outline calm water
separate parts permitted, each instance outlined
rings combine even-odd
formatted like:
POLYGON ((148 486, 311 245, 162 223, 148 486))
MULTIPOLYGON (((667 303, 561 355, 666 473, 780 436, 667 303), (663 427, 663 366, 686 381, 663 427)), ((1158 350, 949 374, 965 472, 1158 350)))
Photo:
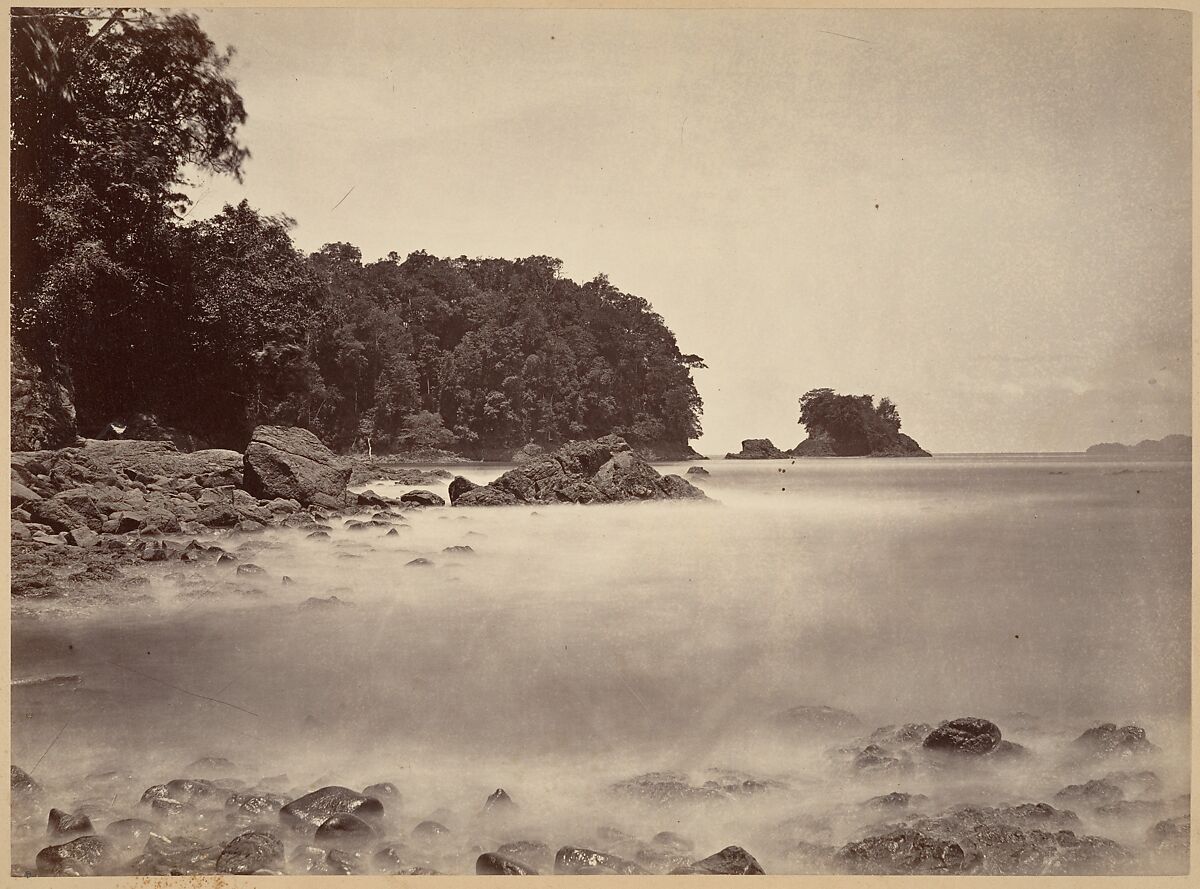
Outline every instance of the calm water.
MULTIPOLYGON (((286 529, 216 541, 267 570, 261 578, 240 577, 217 566, 147 566, 149 586, 69 603, 13 604, 13 760, 58 794, 61 808, 91 797, 77 783, 88 772, 114 768, 136 775, 132 800, 113 798, 114 813, 200 756, 223 756, 237 763, 244 781, 285 772, 291 784, 396 782, 412 823, 439 809, 447 824, 502 785, 552 845, 586 837, 598 821, 651 831, 688 828, 701 849, 742 843, 769 865, 767 826, 813 805, 813 787, 828 806, 898 789, 896 777, 837 778, 819 754, 771 730, 770 715, 798 704, 828 704, 858 713, 865 727, 975 715, 994 719, 1013 741, 1048 750, 1098 721, 1137 722, 1164 751, 1158 770, 1177 792, 1187 792, 1190 593, 1190 465, 1062 458, 938 458, 927 460, 708 461, 699 483, 717 502, 418 511, 397 536, 336 528, 329 542, 286 529), (779 777, 797 790, 766 806, 669 819, 631 809, 602 791, 612 781, 657 768, 699 774, 711 766, 779 777), (305 598, 334 594, 350 606, 301 610, 305 598), (21 681, 57 675, 79 676, 81 682, 25 685, 21 681), (470 545, 474 554, 443 553, 453 545, 470 545), (405 566, 422 555, 433 567, 405 566)), ((1046 800, 1073 775, 1032 767, 985 790, 925 787, 946 800, 1046 800)), ((483 483, 503 470, 493 466, 453 469, 483 483)), ((407 488, 377 482, 374 491, 394 496, 407 488)), ((821 841, 845 842, 836 824, 821 841)))

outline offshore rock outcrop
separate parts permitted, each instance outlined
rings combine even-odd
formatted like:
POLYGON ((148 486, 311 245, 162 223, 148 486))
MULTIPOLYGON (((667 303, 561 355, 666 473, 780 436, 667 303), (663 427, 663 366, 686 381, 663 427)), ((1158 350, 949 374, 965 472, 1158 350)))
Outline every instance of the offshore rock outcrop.
POLYGON ((592 441, 572 442, 549 456, 532 458, 485 486, 476 486, 460 476, 451 483, 451 500, 455 506, 572 503, 594 503, 673 499, 707 499, 703 492, 679 476, 661 475, 644 460, 635 455, 626 441, 614 434, 592 441))

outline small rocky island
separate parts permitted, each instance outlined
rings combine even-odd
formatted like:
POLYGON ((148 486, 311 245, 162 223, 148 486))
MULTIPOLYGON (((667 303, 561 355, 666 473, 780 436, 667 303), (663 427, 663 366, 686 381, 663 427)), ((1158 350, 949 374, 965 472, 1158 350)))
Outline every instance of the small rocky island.
POLYGON ((801 408, 799 422, 807 429, 808 437, 790 450, 779 450, 770 439, 747 439, 742 441, 742 450, 738 453, 727 453, 725 459, 780 459, 802 457, 836 457, 857 456, 880 457, 928 457, 932 456, 909 436, 900 432, 901 420, 895 404, 885 396, 876 403, 873 395, 841 395, 827 388, 809 390, 799 400, 801 408))

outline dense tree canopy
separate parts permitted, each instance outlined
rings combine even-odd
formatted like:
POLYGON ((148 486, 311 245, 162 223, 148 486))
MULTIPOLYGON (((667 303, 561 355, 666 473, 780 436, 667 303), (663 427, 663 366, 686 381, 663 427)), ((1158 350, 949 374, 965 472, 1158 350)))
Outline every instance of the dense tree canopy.
POLYGON ((289 218, 264 216, 244 202, 205 220, 186 220, 190 205, 178 189, 196 169, 239 176, 248 153, 236 135, 247 114, 227 69, 232 51, 219 52, 190 15, 125 10, 28 8, 12 13, 13 334, 41 362, 70 368, 82 433, 94 434, 113 418, 141 411, 217 444, 239 447, 259 422, 293 423, 311 428, 335 448, 373 450, 452 448, 478 453, 618 431, 637 442, 682 446, 700 433, 701 402, 689 373, 702 359, 681 352, 670 330, 644 299, 620 291, 603 276, 582 285, 563 277, 559 260, 540 255, 517 260, 440 258, 419 251, 365 263, 357 247, 337 242, 305 257, 292 244, 289 218))
POLYGON ((901 421, 895 405, 889 398, 883 396, 876 405, 873 395, 841 395, 828 388, 811 389, 799 398, 800 412, 799 421, 812 437, 826 436, 838 443, 839 449, 851 454, 864 454, 872 452, 883 443, 894 439, 900 431, 901 421))

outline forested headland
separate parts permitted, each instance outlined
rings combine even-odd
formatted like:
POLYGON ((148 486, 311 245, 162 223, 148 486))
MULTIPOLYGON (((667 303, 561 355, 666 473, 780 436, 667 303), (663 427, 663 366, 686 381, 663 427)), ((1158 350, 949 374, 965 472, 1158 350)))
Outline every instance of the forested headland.
POLYGON ((218 50, 192 15, 122 10, 26 8, 12 11, 12 211, 13 449, 56 447, 103 434, 111 423, 134 424, 182 442, 241 449, 257 424, 303 425, 339 452, 426 453, 440 449, 478 457, 503 457, 527 443, 550 445, 614 432, 661 456, 683 456, 700 432, 701 400, 690 374, 703 360, 680 351, 673 334, 645 299, 619 290, 602 275, 582 284, 563 277, 559 260, 544 255, 517 259, 442 258, 414 249, 366 262, 354 245, 334 242, 307 256, 292 242, 292 219, 262 213, 245 202, 199 220, 181 189, 197 172, 242 177, 250 150, 238 137, 248 114, 229 71, 232 49, 218 50))

